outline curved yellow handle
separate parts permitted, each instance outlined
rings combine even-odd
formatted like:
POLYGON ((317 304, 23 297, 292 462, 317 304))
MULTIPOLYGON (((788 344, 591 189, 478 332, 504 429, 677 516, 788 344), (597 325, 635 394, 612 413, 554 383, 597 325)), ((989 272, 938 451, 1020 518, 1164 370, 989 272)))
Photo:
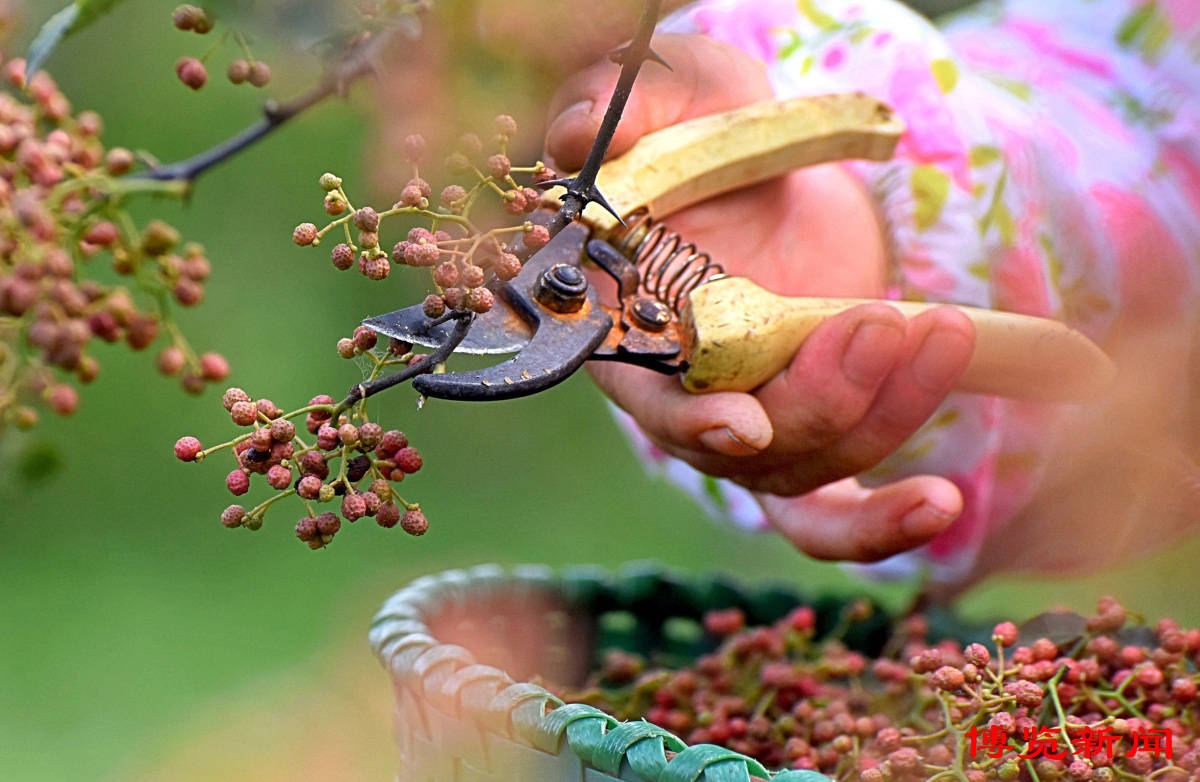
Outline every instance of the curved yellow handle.
MULTIPOLYGON (((770 293, 745 278, 721 278, 702 285, 690 294, 682 315, 689 368, 684 378, 685 387, 694 392, 754 390, 787 366, 807 335, 824 319, 869 300, 855 299, 789 298, 770 293)), ((1086 336, 1054 320, 954 305, 971 319, 976 329, 976 348, 967 368, 956 385, 957 390, 1040 401, 1086 401, 1106 391, 1116 374, 1112 360, 1086 336)), ((888 301, 909 318, 940 304, 888 301)))
MULTIPOLYGON (((602 165, 596 184, 618 214, 625 216, 644 206, 656 218, 729 191, 769 179, 806 166, 847 159, 886 160, 891 157, 905 126, 886 104, 861 93, 845 93, 758 103, 720 114, 701 117, 659 130, 640 139, 627 153, 602 165)), ((613 216, 593 202, 584 210, 583 219, 602 236, 620 226, 613 216)), ((548 190, 543 196, 542 205, 556 209, 565 190, 561 187, 548 190)))

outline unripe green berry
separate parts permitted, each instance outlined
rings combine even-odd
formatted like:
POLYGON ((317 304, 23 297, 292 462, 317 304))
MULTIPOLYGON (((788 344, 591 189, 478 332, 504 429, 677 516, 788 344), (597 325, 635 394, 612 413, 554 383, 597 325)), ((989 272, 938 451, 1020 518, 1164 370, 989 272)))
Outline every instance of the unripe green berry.
POLYGON ((342 186, 343 180, 332 173, 326 172, 319 178, 319 183, 323 190, 327 192, 335 191, 342 186))
POLYGON ((318 495, 318 501, 323 503, 332 501, 336 495, 336 491, 335 487, 329 484, 325 484, 321 486, 318 495))

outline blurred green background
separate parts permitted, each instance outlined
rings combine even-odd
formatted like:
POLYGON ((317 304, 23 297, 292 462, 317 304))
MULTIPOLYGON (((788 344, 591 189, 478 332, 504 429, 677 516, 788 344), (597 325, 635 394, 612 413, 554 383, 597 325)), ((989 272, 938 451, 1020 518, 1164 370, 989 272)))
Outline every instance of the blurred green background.
MULTIPOLYGON (((401 425, 425 454, 427 468, 403 484, 405 496, 423 502, 432 524, 420 540, 362 522, 326 550, 311 553, 291 535, 299 505, 272 513, 260 533, 222 529, 224 460, 187 466, 171 457, 171 443, 185 433, 213 444, 232 432, 216 388, 195 399, 153 373, 154 349, 138 355, 101 345, 102 374, 71 420, 48 420, 29 436, 6 435, 0 443, 0 774, 3 780, 379 780, 392 778, 388 682, 364 643, 368 619, 389 592, 422 573, 486 562, 597 563, 610 566, 649 556, 682 568, 780 579, 843 593, 867 591, 896 606, 911 597, 913 586, 860 584, 835 566, 809 561, 774 536, 749 536, 709 523, 683 496, 644 473, 625 448, 600 396, 582 375, 553 392, 522 401, 481 405, 432 402, 417 412, 411 390, 394 390, 376 405, 381 420, 401 425)), ((420 285, 401 273, 381 285, 330 269, 324 250, 297 249, 288 239, 295 223, 320 217, 319 174, 330 169, 344 176, 352 194, 367 192, 367 174, 376 167, 370 86, 359 86, 348 103, 330 102, 202 179, 191 202, 146 201, 135 209, 140 220, 161 215, 208 248, 215 270, 204 305, 181 316, 198 348, 221 350, 235 367, 230 381, 291 410, 318 392, 338 393, 360 378, 358 366, 336 358, 332 345, 360 319, 419 299, 420 285)), ((208 44, 169 27, 170 3, 129 0, 106 20, 65 43, 48 65, 76 106, 103 112, 107 143, 149 150, 165 161, 187 156, 241 128, 256 115, 260 95, 217 79, 195 95, 176 82, 172 66, 178 55, 201 53, 208 44)), ((1088 578, 1067 580, 993 579, 967 596, 962 608, 971 615, 1027 616, 1057 604, 1087 611, 1098 594, 1116 593, 1152 620, 1164 615, 1200 623, 1194 563, 1200 549, 1194 542, 1161 557, 1088 578)), ((495 69, 497 61, 461 59, 460 84, 489 85, 448 97, 484 118, 518 104, 529 139, 538 136, 537 93, 495 69)), ((312 65, 264 42, 260 52, 277 65, 272 95, 294 95, 314 73, 312 65)), ((30 3, 21 45, 57 4, 30 3)))

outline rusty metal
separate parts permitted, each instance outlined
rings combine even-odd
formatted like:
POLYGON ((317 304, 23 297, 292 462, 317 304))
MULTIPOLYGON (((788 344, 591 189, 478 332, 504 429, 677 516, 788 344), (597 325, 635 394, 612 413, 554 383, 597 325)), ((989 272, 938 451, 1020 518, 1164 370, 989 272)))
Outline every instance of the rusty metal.
MULTIPOLYGON (((500 297, 531 329, 531 336, 515 357, 497 365, 478 371, 421 375, 412 381, 419 393, 438 398, 471 401, 509 399, 536 393, 560 382, 575 372, 591 355, 613 329, 614 320, 599 303, 597 294, 589 287, 585 290, 583 306, 575 313, 556 313, 540 305, 536 297, 538 285, 544 274, 561 263, 579 263, 589 229, 579 224, 572 224, 559 233, 548 245, 528 260, 517 277, 502 287, 500 297), (563 260, 571 254, 571 261, 563 260)), ((490 312, 480 317, 486 319, 490 312)))
POLYGON ((693 243, 684 241, 681 235, 652 219, 643 207, 627 217, 626 226, 607 238, 619 253, 632 260, 637 269, 642 289, 678 314, 687 295, 699 285, 724 275, 724 269, 693 243))
POLYGON ((644 297, 637 297, 626 309, 631 322, 640 328, 653 333, 661 332, 670 324, 673 313, 668 306, 657 300, 644 297))
MULTIPOLYGON (((618 246, 596 239, 588 240, 589 229, 579 223, 568 226, 525 263, 517 278, 506 284, 493 283, 496 299, 493 310, 478 316, 457 352, 485 354, 516 353, 515 357, 494 366, 476 371, 421 375, 412 380, 416 390, 429 396, 457 400, 500 400, 533 394, 557 384, 575 372, 587 360, 610 360, 633 364, 671 375, 684 369, 683 331, 676 310, 681 296, 722 271, 707 256, 639 213, 631 217, 631 229, 617 236, 618 246), (619 302, 611 306, 602 303, 580 268, 584 254, 616 282, 619 302)), ((434 324, 419 305, 364 321, 365 325, 386 336, 432 347, 444 344, 453 324, 434 324)))
POLYGON ((589 286, 586 278, 577 266, 564 263, 559 263, 544 271, 539 277, 534 289, 534 296, 538 303, 556 313, 565 314, 577 312, 584 306, 589 286))

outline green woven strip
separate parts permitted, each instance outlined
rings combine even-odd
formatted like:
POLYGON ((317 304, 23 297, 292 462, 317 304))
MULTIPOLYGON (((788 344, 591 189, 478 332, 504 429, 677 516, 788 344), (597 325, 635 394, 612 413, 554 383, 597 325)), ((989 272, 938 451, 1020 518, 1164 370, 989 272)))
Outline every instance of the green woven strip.
MULTIPOLYGON (((749 782, 751 771, 747 764, 738 759, 729 759, 715 762, 707 766, 701 776, 702 782, 749 782)), ((770 774, 756 774, 764 778, 768 778, 770 774)))
POLYGON ((771 782, 832 782, 831 778, 818 772, 810 770, 785 770, 780 772, 771 778, 771 782))
POLYGON ((609 721, 582 719, 569 723, 566 730, 568 746, 584 763, 590 765, 595 752, 602 742, 608 730, 620 723, 615 720, 609 721))
MULTIPOLYGON (((722 781, 731 780, 738 782, 747 782, 751 773, 764 778, 769 778, 769 773, 756 761, 744 755, 725 748, 710 744, 699 744, 688 747, 673 758, 659 777, 657 782, 694 782, 713 765, 727 761, 736 761, 737 765, 730 764, 732 768, 740 769, 740 776, 728 777, 723 767, 714 769, 714 773, 720 774, 722 781)), ((705 782, 717 782, 716 777, 706 777, 705 782)))
POLYGON ((562 701, 541 687, 530 683, 515 683, 498 692, 479 717, 481 723, 500 735, 511 738, 513 734, 512 713, 521 703, 531 700, 540 700, 543 705, 548 702, 558 706, 564 705, 562 701))
POLYGON ((638 742, 630 747, 626 754, 626 758, 632 770, 642 779, 651 782, 658 779, 665 769, 668 762, 664 750, 669 749, 678 752, 686 748, 686 743, 679 739, 672 736, 667 736, 638 742))
POLYGON ((618 720, 594 707, 586 704, 568 703, 553 710, 544 717, 535 728, 530 737, 535 747, 545 752, 558 753, 564 732, 572 724, 581 720, 596 720, 603 724, 599 728, 601 735, 618 724, 618 720))
POLYGON ((677 746, 683 743, 668 731, 650 722, 640 720, 625 722, 610 730, 593 753, 592 764, 596 769, 614 776, 619 775, 622 763, 629 748, 639 742, 649 739, 660 739, 657 743, 661 744, 663 739, 670 739, 677 746))

